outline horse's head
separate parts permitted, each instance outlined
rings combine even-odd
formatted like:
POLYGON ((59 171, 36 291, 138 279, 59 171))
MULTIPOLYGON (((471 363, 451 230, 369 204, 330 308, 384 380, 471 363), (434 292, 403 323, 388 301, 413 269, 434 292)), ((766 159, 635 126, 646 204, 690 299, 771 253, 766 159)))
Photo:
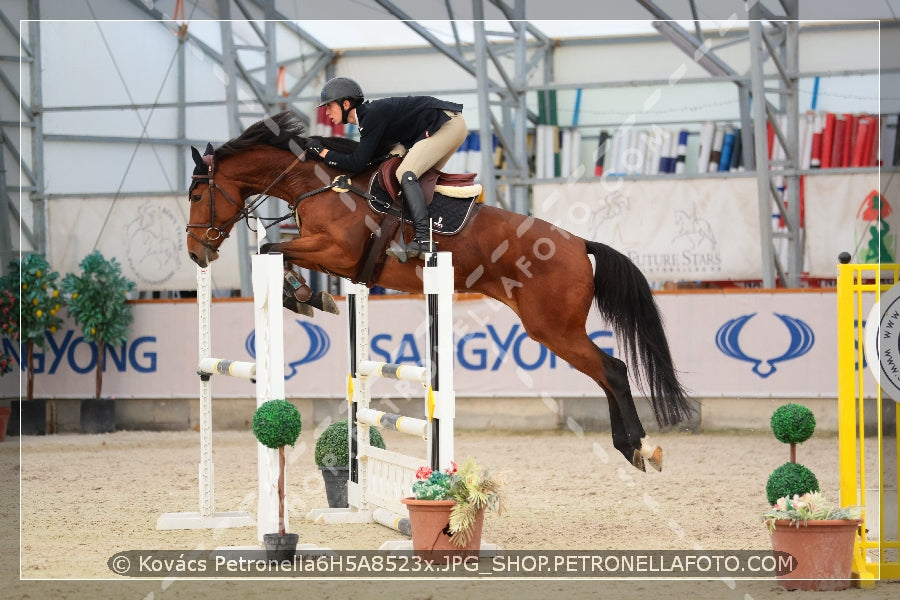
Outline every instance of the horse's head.
POLYGON ((195 165, 189 192, 190 207, 189 222, 186 228, 187 234, 187 248, 191 259, 201 267, 206 267, 217 258, 219 247, 228 236, 234 224, 243 218, 245 214, 242 192, 235 183, 222 176, 217 177, 217 166, 213 146, 209 143, 202 157, 197 149, 192 147, 192 155, 195 165))

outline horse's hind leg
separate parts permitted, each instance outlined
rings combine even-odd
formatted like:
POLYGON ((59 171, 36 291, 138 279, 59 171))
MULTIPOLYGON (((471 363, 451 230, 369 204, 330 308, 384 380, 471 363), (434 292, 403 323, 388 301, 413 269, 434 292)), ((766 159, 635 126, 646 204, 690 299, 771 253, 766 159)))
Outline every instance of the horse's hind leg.
POLYGON ((606 386, 602 386, 606 390, 609 403, 611 426, 614 446, 638 469, 645 470, 644 464, 645 458, 657 471, 661 471, 663 458, 661 447, 650 444, 637 413, 627 376, 627 368, 622 361, 608 355, 597 349, 604 367, 606 386))
MULTIPOLYGON (((662 465, 662 449, 650 444, 638 415, 631 392, 625 363, 601 350, 587 335, 584 322, 559 323, 545 318, 530 317, 527 310, 521 321, 531 337, 545 346, 576 369, 589 376, 603 389, 609 402, 610 418, 614 446, 636 468, 644 470, 645 459, 659 471, 662 465)), ((559 306, 555 314, 571 314, 559 306)))

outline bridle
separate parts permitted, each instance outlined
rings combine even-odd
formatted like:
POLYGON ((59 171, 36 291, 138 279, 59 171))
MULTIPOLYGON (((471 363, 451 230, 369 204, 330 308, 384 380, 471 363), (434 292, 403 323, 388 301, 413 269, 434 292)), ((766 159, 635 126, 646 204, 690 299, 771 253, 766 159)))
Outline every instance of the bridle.
MULTIPOLYGON (((251 215, 268 197, 268 192, 291 171, 298 162, 305 161, 306 150, 304 150, 261 192, 253 200, 242 205, 233 198, 215 182, 216 167, 214 153, 210 152, 202 156, 202 161, 207 167, 207 174, 193 174, 188 193, 191 202, 196 202, 190 194, 200 182, 206 182, 209 190, 209 208, 210 222, 206 224, 188 223, 186 229, 187 234, 208 250, 216 253, 223 240, 229 237, 228 229, 241 220, 246 220, 248 228, 252 228, 248 220, 251 215), (215 194, 216 190, 238 209, 237 213, 218 227, 215 223, 215 194), (203 229, 205 240, 191 229, 203 229), (211 244, 218 242, 216 248, 211 244)), ((370 200, 375 200, 370 194, 350 184, 350 178, 345 175, 339 175, 329 184, 302 194, 292 204, 291 211, 285 216, 274 219, 266 227, 270 227, 295 215, 297 208, 302 200, 326 191, 346 192, 350 191, 370 200)))
POLYGON ((209 224, 187 223, 186 232, 206 249, 216 253, 219 249, 211 244, 217 241, 219 246, 229 235, 228 231, 233 225, 242 220, 246 221, 249 229, 250 225, 248 219, 251 215, 268 197, 268 191, 287 175, 290 170, 299 162, 305 159, 305 149, 270 184, 251 201, 243 204, 234 200, 229 194, 216 183, 214 178, 216 169, 214 153, 209 153, 202 156, 202 160, 207 166, 207 174, 192 174, 192 183, 187 194, 191 202, 196 202, 190 194, 200 182, 206 182, 209 190, 209 210, 210 220, 209 224), (215 191, 220 192, 224 198, 238 209, 237 213, 219 226, 216 225, 215 212, 215 191), (203 229, 205 240, 195 233, 191 229, 203 229))

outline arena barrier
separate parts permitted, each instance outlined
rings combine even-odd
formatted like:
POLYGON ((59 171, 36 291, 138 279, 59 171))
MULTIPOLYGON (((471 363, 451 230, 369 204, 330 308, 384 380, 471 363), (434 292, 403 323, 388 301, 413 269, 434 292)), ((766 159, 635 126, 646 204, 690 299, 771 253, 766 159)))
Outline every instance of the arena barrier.
MULTIPOLYGON (((900 265, 840 264, 837 282, 839 465, 841 506, 861 506, 863 510, 863 524, 856 537, 852 570, 861 587, 873 586, 876 579, 900 579, 900 546, 898 524, 900 513, 898 502, 900 451, 900 425, 897 418, 897 405, 883 391, 877 382, 872 390, 864 366, 869 354, 864 350, 872 335, 879 335, 880 309, 866 309, 900 281, 900 265), (876 410, 878 431, 866 431, 866 412, 876 410)), ((868 368, 880 371, 877 351, 868 361, 868 368)))
MULTIPOLYGON (((252 284, 254 299, 256 363, 211 358, 211 311, 210 268, 198 268, 199 350, 200 399, 199 404, 200 448, 199 479, 199 512, 165 513, 157 519, 157 530, 245 527, 254 525, 252 514, 243 511, 219 512, 214 511, 214 472, 212 456, 212 413, 211 376, 217 374, 248 379, 256 383, 257 406, 271 399, 285 399, 282 298, 283 294, 283 266, 281 253, 252 256, 252 284)), ((279 456, 277 451, 258 444, 258 500, 256 524, 258 529, 258 540, 262 542, 264 533, 278 532, 278 498, 279 456)), ((288 527, 288 515, 285 511, 285 527, 288 527)))
POLYGON ((410 495, 417 468, 428 464, 433 469, 446 469, 453 460, 454 445, 455 394, 453 384, 453 335, 452 306, 454 286, 454 272, 451 253, 440 252, 430 255, 422 274, 427 306, 426 333, 427 358, 425 367, 369 361, 368 290, 364 285, 355 284, 347 296, 350 340, 350 373, 348 385, 348 422, 355 425, 356 436, 349 427, 349 451, 348 508, 313 509, 307 519, 322 523, 379 523, 410 536, 408 513, 401 499, 410 495), (411 382, 425 387, 425 420, 378 411, 370 408, 372 379, 379 377, 411 382), (427 458, 423 459, 373 447, 369 444, 369 428, 373 426, 421 437, 426 441, 427 458))

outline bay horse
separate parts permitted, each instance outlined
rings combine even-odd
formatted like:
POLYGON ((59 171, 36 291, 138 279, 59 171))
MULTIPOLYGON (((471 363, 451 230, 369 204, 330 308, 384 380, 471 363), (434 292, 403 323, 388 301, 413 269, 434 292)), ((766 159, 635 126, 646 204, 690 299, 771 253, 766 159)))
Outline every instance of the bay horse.
MULTIPOLYGON (((581 238, 540 219, 479 203, 463 229, 454 236, 439 236, 439 250, 453 252, 456 291, 477 292, 502 302, 516 313, 528 335, 597 383, 607 395, 613 444, 634 467, 645 471, 645 459, 658 471, 662 466, 662 449, 649 442, 634 403, 625 362, 601 350, 588 336, 585 323, 594 301, 603 317, 610 323, 630 364, 636 367, 636 381, 647 393, 659 427, 670 427, 688 418, 693 410, 676 373, 660 315, 647 280, 630 259, 609 246, 581 238)), ((332 183, 343 173, 305 155, 303 125, 296 114, 286 111, 252 124, 239 136, 214 149, 210 143, 204 156, 192 147, 196 167, 189 192, 190 222, 187 226, 187 248, 191 259, 203 268, 218 257, 220 245, 235 224, 244 219, 267 196, 281 199, 294 208, 300 236, 288 242, 268 244, 266 250, 282 252, 285 263, 351 279, 358 273, 367 241, 385 217, 362 196, 332 183)), ((367 283, 405 292, 422 290, 420 259, 403 264, 389 256, 375 280, 367 283)), ((356 142, 345 138, 315 138, 338 151, 350 151, 356 142)), ((352 179, 369 181, 378 167, 371 165, 352 179)), ((412 227, 406 224, 407 240, 412 227)))

